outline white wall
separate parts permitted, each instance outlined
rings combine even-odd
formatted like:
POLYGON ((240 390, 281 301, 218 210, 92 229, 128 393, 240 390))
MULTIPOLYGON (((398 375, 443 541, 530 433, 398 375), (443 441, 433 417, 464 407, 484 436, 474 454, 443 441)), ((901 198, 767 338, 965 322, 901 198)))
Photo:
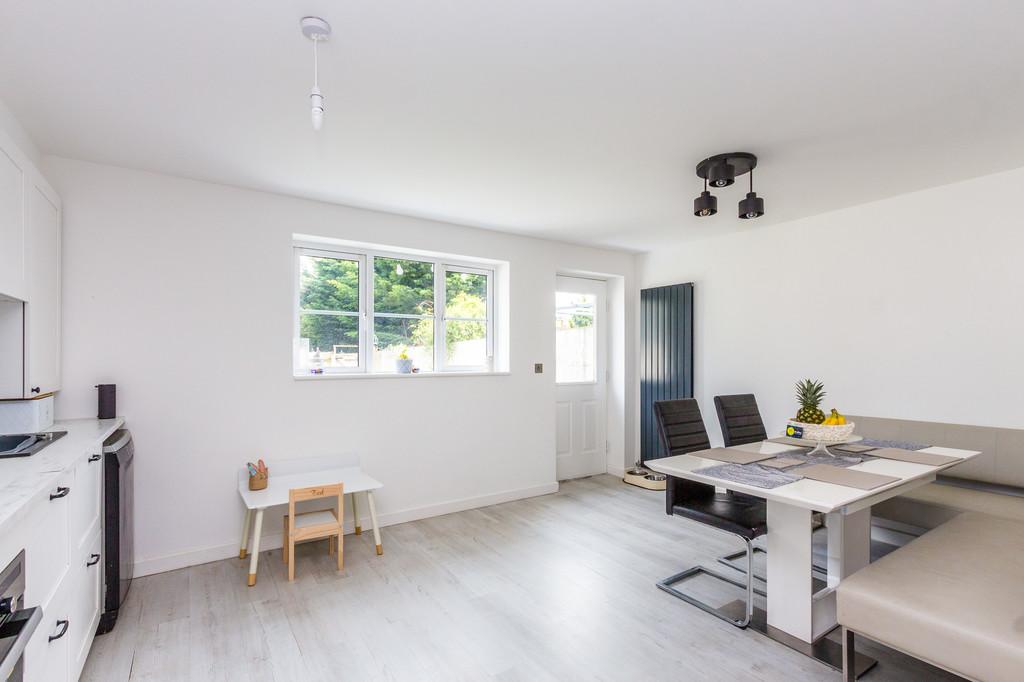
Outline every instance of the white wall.
MULTIPOLYGON (((64 389, 57 398, 58 419, 95 415, 95 383, 117 383, 119 413, 125 415, 137 441, 136 502, 136 555, 143 574, 236 554, 242 512, 234 490, 236 471, 245 461, 349 451, 362 454, 365 469, 385 483, 377 502, 384 521, 394 522, 554 490, 554 295, 556 270, 581 270, 621 275, 632 289, 634 258, 631 254, 579 247, 70 160, 48 157, 45 165, 64 202, 64 389), (291 236, 295 232, 510 261, 510 376, 296 381, 291 378, 292 281, 291 236), (545 374, 533 374, 534 362, 545 362, 545 374)), ((264 526, 273 535, 281 524, 268 517, 264 526)), ((632 419, 621 439, 634 442, 632 419)), ((624 380, 634 382, 630 364, 624 380)), ((623 458, 633 454, 620 443, 623 458)), ((631 416, 635 406, 620 406, 631 416)))
POLYGON ((1024 239, 1020 207, 1024 168, 778 225, 759 227, 641 257, 637 274, 643 287, 690 281, 695 282, 695 391, 713 441, 722 442, 712 398, 719 394, 754 392, 770 432, 778 432, 797 409, 791 386, 806 376, 823 380, 829 394, 823 406, 853 414, 1019 428, 1024 428, 1024 239))
POLYGON ((38 168, 42 167, 42 157, 36 145, 4 102, 0 98, 0 132, 5 133, 19 149, 38 168))

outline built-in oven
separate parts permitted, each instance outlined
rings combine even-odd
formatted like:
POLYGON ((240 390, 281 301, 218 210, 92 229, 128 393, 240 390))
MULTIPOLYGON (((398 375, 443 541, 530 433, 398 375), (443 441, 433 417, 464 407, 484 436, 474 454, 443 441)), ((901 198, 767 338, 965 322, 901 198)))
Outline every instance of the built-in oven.
POLYGON ((21 681, 23 677, 23 655, 25 648, 42 617, 42 609, 38 607, 25 608, 24 600, 25 584, 25 554, 23 550, 0 573, 0 681, 4 682, 21 681))

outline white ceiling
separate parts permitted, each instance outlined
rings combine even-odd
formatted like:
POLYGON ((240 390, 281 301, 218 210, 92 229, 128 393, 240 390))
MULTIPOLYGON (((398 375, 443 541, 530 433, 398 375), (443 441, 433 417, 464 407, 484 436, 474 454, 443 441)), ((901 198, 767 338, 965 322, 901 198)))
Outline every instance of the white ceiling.
POLYGON ((1024 165, 1024 4, 1016 0, 799 1, 659 0, 372 1, 210 0, 6 0, 0 4, 0 95, 44 152, 502 230, 643 250, 674 241, 746 229, 1024 165), (711 154, 742 149, 761 157, 754 188, 766 199, 767 216, 749 223, 735 218, 741 187, 719 190, 720 215, 699 221, 690 214, 700 187, 692 169, 698 160, 711 154), (328 103, 325 127, 318 135, 309 124, 308 93, 312 78, 311 44, 299 32, 299 17, 317 13, 333 24, 334 37, 321 51, 321 87, 328 103))

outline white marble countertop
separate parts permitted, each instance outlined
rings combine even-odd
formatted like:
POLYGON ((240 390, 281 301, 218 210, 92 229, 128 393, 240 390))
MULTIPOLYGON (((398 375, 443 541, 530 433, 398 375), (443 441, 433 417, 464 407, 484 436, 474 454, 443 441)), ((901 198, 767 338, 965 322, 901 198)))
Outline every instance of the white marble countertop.
POLYGON ((67 435, 52 443, 36 454, 26 457, 0 459, 0 534, 7 532, 11 524, 18 523, 33 501, 53 488, 61 474, 92 454, 101 453, 103 440, 124 424, 124 419, 119 417, 112 419, 78 419, 55 422, 48 432, 66 431, 67 435))

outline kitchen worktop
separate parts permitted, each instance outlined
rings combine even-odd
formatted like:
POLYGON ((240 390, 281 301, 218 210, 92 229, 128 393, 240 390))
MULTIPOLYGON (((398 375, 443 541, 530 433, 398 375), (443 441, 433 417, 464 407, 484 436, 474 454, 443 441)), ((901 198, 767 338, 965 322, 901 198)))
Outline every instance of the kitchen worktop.
POLYGON ((112 419, 78 419, 55 422, 46 432, 66 431, 67 435, 49 445, 41 451, 29 457, 0 459, 0 534, 4 533, 17 522, 35 499, 49 492, 61 474, 92 454, 100 453, 105 439, 124 424, 124 419, 119 417, 112 419))

